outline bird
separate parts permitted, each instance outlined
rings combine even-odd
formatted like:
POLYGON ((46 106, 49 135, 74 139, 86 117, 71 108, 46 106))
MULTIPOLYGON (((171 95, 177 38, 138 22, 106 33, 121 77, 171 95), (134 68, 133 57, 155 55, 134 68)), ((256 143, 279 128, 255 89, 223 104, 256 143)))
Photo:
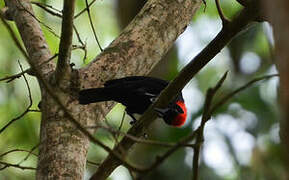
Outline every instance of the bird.
MULTIPOLYGON (((168 85, 168 81, 157 78, 145 76, 129 76, 122 78, 109 80, 104 83, 104 87, 97 88, 93 88, 80 90, 78 98, 79 104, 86 105, 92 103, 107 101, 115 101, 120 103, 126 106, 125 112, 134 120, 130 123, 132 124, 137 121, 133 114, 143 114, 148 108, 156 99, 164 88, 168 85)), ((159 116, 164 120, 166 124, 177 127, 181 126, 185 123, 187 115, 187 110, 182 93, 179 93, 173 101, 169 103, 167 107, 163 109, 159 108, 155 108, 155 110, 159 116)))

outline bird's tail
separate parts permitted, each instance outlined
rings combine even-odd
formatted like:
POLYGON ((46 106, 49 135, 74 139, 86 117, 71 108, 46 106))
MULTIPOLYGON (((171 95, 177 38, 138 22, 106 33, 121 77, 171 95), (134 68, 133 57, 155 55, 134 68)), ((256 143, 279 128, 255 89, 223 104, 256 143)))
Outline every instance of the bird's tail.
POLYGON ((111 94, 109 90, 106 88, 93 88, 89 89, 82 90, 79 92, 79 96, 78 99, 80 104, 86 104, 93 103, 97 102, 106 101, 112 100, 111 94))

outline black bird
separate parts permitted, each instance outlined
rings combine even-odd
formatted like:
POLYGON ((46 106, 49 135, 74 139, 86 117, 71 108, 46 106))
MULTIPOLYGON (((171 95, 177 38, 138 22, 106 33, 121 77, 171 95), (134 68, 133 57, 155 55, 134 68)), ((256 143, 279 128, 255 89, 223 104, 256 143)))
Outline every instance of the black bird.
MULTIPOLYGON (((128 115, 130 115, 133 121, 137 121, 133 115, 135 113, 139 114, 143 114, 146 110, 154 101, 163 89, 168 85, 167 81, 160 79, 151 77, 139 76, 130 76, 123 78, 110 80, 105 83, 103 88, 94 88, 81 90, 79 93, 79 104, 88 104, 97 102, 108 101, 112 100, 120 103, 126 106, 126 111, 128 115)), ((174 126, 181 126, 185 123, 187 112, 181 92, 172 103, 170 103, 167 108, 163 109, 155 109, 158 113, 160 117, 162 117, 167 124, 174 126)))

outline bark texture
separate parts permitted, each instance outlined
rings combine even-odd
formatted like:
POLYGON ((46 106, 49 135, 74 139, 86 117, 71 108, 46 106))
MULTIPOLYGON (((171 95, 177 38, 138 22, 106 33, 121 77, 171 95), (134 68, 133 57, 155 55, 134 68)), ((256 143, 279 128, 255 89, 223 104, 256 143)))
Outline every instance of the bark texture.
MULTIPOLYGON (((79 89, 101 86, 104 82, 110 79, 131 75, 143 75, 147 74, 169 49, 178 36, 182 33, 190 22, 192 17, 201 4, 200 0, 149 0, 137 16, 113 42, 85 68, 70 71, 71 82, 64 85, 65 87, 52 83, 55 67, 52 62, 40 67, 38 71, 45 79, 68 110, 83 126, 94 125, 101 119, 101 113, 98 105, 91 105, 83 106, 78 104, 77 97, 77 93, 79 89)), ((42 99, 41 110, 42 112, 41 135, 38 166, 37 169, 37 179, 83 179, 86 161, 86 157, 89 144, 87 137, 77 130, 63 111, 46 90, 41 85, 42 99)), ((49 50, 42 32, 31 7, 29 0, 7 0, 7 4, 12 14, 30 58, 29 61, 32 67, 37 67, 51 57, 49 50)), ((108 112, 112 107, 107 104, 103 104, 104 112, 108 112)), ((112 172, 105 172, 107 176, 112 172)))
MULTIPOLYGON (((277 0, 273 2, 269 0, 265 1, 266 7, 267 12, 269 16, 269 20, 273 27, 274 32, 276 57, 276 65, 280 75, 280 98, 282 113, 282 118, 280 124, 280 135, 282 143, 284 147, 284 153, 287 158, 287 165, 289 168, 289 157, 288 153, 289 145, 289 55, 288 51, 289 37, 289 25, 288 21, 289 17, 289 0, 277 0)), ((288 179, 288 173, 287 176, 288 179)))
POLYGON ((169 49, 180 34, 184 31, 191 20, 193 15, 199 7, 201 3, 199 0, 152 0, 147 2, 139 14, 135 18, 111 44, 91 63, 86 67, 79 70, 80 82, 81 88, 100 87, 106 80, 131 75, 142 75, 147 74, 169 49))
POLYGON ((48 74, 54 69, 54 64, 51 62, 44 64, 46 65, 38 66, 43 63, 51 57, 50 51, 46 42, 39 24, 35 17, 29 0, 20 0, 22 1, 14 0, 4 0, 9 9, 9 14, 13 17, 11 17, 15 22, 24 44, 30 59, 30 64, 32 63, 39 67, 39 70, 43 75, 48 74))

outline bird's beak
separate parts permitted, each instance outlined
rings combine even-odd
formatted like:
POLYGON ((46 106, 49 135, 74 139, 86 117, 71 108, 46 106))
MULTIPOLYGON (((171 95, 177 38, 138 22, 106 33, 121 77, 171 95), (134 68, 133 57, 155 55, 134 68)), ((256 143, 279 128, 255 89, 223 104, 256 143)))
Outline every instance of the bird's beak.
POLYGON ((158 108, 153 109, 157 112, 159 117, 164 117, 164 116, 169 110, 169 108, 163 108, 165 109, 158 108))

